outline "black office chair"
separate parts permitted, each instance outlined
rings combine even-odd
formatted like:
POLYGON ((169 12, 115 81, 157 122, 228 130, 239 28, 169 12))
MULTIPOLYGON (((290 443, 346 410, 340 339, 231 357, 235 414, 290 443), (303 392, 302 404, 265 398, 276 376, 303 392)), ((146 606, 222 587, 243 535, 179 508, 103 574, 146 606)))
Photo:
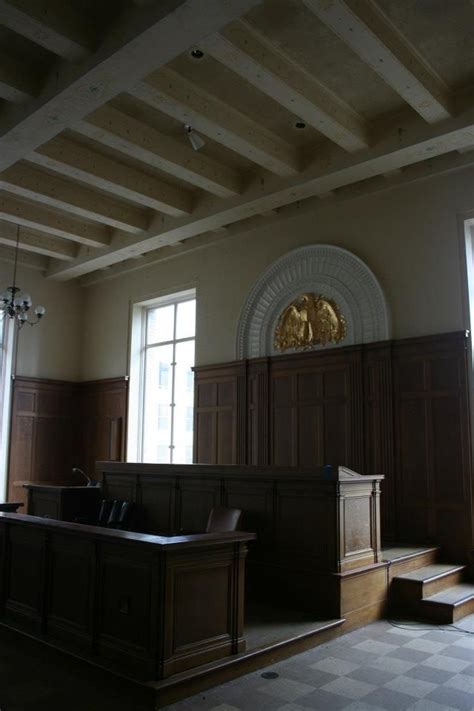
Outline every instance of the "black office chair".
POLYGON ((130 530, 132 527, 135 509, 135 505, 133 502, 118 500, 103 500, 100 507, 97 525, 104 527, 120 530, 130 530))
POLYGON ((211 510, 206 529, 206 533, 214 533, 231 532, 239 530, 239 526, 242 518, 242 510, 238 509, 233 509, 222 507, 216 507, 211 510))

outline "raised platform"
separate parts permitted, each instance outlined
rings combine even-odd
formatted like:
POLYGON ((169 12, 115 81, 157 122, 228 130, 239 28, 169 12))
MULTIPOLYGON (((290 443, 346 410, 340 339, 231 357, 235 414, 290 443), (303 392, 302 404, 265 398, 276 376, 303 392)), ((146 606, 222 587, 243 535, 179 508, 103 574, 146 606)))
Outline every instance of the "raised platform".
POLYGON ((0 627, 0 651, 8 649, 9 661, 6 672, 0 669, 0 708, 18 707, 10 699, 10 688, 18 677, 17 693, 21 693, 20 679, 25 679, 25 669, 29 679, 29 694, 33 697, 58 689, 58 699, 53 695, 45 706, 35 706, 35 711, 62 711, 66 707, 72 711, 83 711, 88 705, 71 705, 70 696, 67 704, 65 698, 68 693, 76 700, 91 694, 101 711, 127 711, 132 708, 136 711, 151 711, 314 647, 382 617, 387 610, 387 597, 391 578, 404 576, 422 583, 424 574, 418 571, 429 566, 439 574, 446 573, 445 566, 435 562, 439 551, 435 547, 411 546, 392 546, 383 549, 383 562, 367 568, 353 570, 336 577, 341 587, 342 613, 339 619, 316 619, 315 615, 251 603, 246 604, 244 635, 248 645, 245 652, 180 673, 158 682, 137 682, 122 676, 118 676, 53 649, 17 633, 0 627), (21 669, 24 674, 18 674, 14 669, 21 669))
POLYGON ((94 707, 106 711, 150 711, 298 653, 336 637, 341 631, 345 620, 316 620, 299 612, 249 605, 246 627, 247 650, 224 661, 211 663, 181 674, 176 674, 162 682, 139 682, 115 674, 58 650, 25 634, 0 626, 0 656, 6 661, 0 668, 0 708, 29 709, 28 702, 37 711, 84 711, 93 699, 94 707))

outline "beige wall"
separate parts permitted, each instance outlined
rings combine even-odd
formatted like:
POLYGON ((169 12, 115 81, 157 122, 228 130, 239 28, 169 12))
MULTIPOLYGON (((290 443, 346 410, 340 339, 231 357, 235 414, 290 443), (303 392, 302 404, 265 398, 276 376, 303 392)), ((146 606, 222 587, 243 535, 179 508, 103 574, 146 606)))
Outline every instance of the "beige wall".
MULTIPOLYGON (((16 371, 18 375, 66 380, 79 380, 81 372, 83 309, 83 290, 76 285, 56 283, 46 279, 39 271, 20 267, 18 271, 17 284, 32 297, 34 307, 40 304, 46 307, 46 315, 40 324, 32 328, 24 326, 19 334, 18 357, 16 371)), ((0 265, 0 292, 11 284, 13 265, 2 261, 0 265)))
POLYGON ((269 264, 293 248, 311 243, 331 243, 348 249, 365 261, 379 280, 387 298, 392 320, 392 335, 398 338, 457 330, 466 327, 462 311, 461 263, 458 215, 474 207, 474 171, 466 170, 459 173, 339 204, 330 205, 283 220, 269 220, 267 225, 224 240, 214 246, 104 282, 86 290, 86 315, 82 377, 86 379, 127 374, 128 315, 130 302, 196 285, 198 295, 197 326, 197 363, 204 364, 234 360, 236 331, 240 312, 251 287, 269 264), (99 311, 101 318, 91 316, 99 311))
MULTIPOLYGON (((261 273, 278 257, 299 246, 315 243, 332 243, 348 249, 364 260, 379 280, 387 298, 392 318, 392 335, 398 338, 463 329, 466 325, 462 310, 461 261, 458 215, 474 207, 474 171, 466 170, 456 174, 385 192, 375 196, 332 205, 326 200, 318 211, 307 212, 285 219, 269 220, 266 225, 223 240, 214 246, 104 282, 88 289, 49 281, 34 270, 21 270, 18 283, 32 294, 34 304, 44 303, 48 313, 40 326, 22 330, 17 369, 17 374, 71 380, 104 378, 127 374, 129 311, 131 302, 196 286, 198 295, 197 328, 197 363, 202 364, 234 360, 236 330, 240 312, 250 290, 261 273)), ((7 285, 11 279, 11 265, 1 262, 0 283, 7 285)))

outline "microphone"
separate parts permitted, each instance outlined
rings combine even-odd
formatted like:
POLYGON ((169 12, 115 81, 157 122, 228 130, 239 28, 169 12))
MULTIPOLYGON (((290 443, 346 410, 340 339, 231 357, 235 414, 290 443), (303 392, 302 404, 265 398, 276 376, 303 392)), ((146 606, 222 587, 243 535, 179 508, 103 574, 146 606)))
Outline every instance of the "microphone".
POLYGON ((91 480, 89 476, 82 470, 80 468, 74 467, 73 466, 72 471, 72 472, 76 474, 77 473, 83 476, 87 481, 87 486, 90 487, 97 486, 97 482, 91 480))

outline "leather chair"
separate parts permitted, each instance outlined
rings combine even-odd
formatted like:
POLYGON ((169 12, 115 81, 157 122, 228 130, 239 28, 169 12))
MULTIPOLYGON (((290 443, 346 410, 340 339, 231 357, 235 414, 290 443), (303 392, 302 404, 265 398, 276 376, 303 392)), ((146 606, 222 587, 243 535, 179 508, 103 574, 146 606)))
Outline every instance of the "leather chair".
POLYGON ((238 509, 233 509, 222 507, 216 507, 211 510, 206 529, 206 533, 217 533, 238 531, 242 516, 242 510, 238 509))
POLYGON ((103 500, 99 511, 98 522, 99 526, 121 530, 130 530, 132 523, 135 506, 133 502, 117 500, 103 500))

